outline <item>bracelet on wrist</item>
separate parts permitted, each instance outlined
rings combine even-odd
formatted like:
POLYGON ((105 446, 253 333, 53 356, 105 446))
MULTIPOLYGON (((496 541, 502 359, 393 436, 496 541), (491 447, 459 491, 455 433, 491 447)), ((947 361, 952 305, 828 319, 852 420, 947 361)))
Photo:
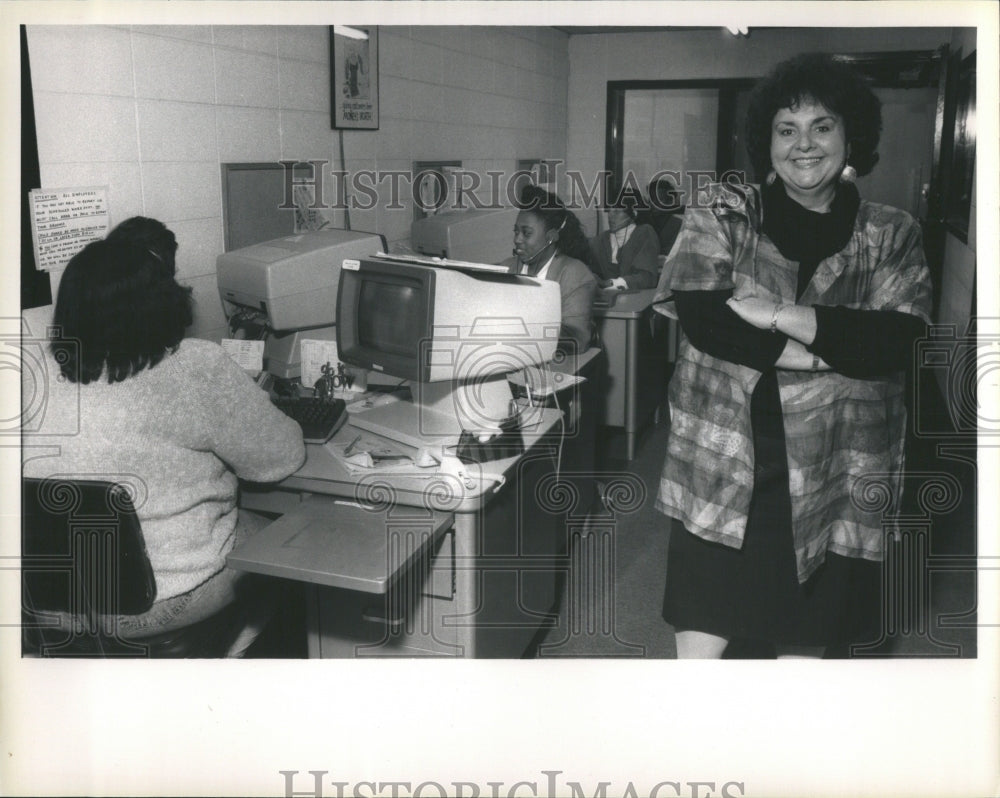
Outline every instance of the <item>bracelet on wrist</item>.
POLYGON ((770 324, 769 329, 770 333, 777 333, 777 322, 779 314, 784 307, 787 307, 783 304, 779 303, 775 305, 770 324))
POLYGON ((820 360, 817 354, 813 354, 811 370, 814 373, 819 370, 819 366, 820 360))

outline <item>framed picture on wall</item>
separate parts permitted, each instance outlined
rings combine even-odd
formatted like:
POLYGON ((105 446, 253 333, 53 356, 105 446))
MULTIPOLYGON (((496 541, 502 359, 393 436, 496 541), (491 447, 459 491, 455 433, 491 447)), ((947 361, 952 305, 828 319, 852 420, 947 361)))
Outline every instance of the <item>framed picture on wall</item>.
POLYGON ((377 26, 330 26, 331 99, 332 129, 362 129, 377 130, 379 126, 378 35, 377 26))
POLYGON ((958 73, 957 92, 954 113, 951 154, 948 160, 947 198, 945 205, 945 222, 947 227, 965 243, 968 238, 973 190, 976 147, 976 52, 962 60, 958 73))

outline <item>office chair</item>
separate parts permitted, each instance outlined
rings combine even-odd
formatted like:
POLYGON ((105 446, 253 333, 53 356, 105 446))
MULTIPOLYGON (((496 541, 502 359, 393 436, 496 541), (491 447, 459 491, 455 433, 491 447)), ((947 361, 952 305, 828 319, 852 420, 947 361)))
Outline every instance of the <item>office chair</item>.
POLYGON ((241 607, 236 603, 193 625, 141 639, 123 640, 114 627, 115 615, 139 615, 150 609, 156 598, 156 585, 138 518, 127 488, 113 482, 52 478, 45 479, 23 478, 22 489, 22 655, 50 657, 132 657, 171 658, 224 656, 245 622, 241 607))

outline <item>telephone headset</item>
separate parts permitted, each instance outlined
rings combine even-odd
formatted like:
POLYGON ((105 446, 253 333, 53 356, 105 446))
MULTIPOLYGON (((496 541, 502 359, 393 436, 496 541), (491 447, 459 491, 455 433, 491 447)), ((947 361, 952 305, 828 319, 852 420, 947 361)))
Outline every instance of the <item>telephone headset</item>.
MULTIPOLYGON (((559 238, 559 234, 564 228, 568 218, 569 212, 564 210, 564 215, 562 221, 556 230, 553 238, 549 239, 547 230, 546 236, 547 240, 547 244, 531 257, 520 262, 527 266, 534 266, 540 259, 545 252, 552 247, 554 247, 559 238)), ((515 249, 514 254, 517 254, 515 249)))

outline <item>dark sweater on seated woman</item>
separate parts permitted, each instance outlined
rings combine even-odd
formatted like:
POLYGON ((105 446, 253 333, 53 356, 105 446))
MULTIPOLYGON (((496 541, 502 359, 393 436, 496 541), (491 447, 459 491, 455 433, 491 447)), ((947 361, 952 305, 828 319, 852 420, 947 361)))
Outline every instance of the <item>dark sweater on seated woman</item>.
POLYGON ((631 224, 623 230, 603 232, 593 243, 594 271, 603 286, 616 278, 622 278, 625 283, 625 288, 634 289, 654 288, 657 284, 659 272, 659 243, 656 233, 650 226, 631 224))

